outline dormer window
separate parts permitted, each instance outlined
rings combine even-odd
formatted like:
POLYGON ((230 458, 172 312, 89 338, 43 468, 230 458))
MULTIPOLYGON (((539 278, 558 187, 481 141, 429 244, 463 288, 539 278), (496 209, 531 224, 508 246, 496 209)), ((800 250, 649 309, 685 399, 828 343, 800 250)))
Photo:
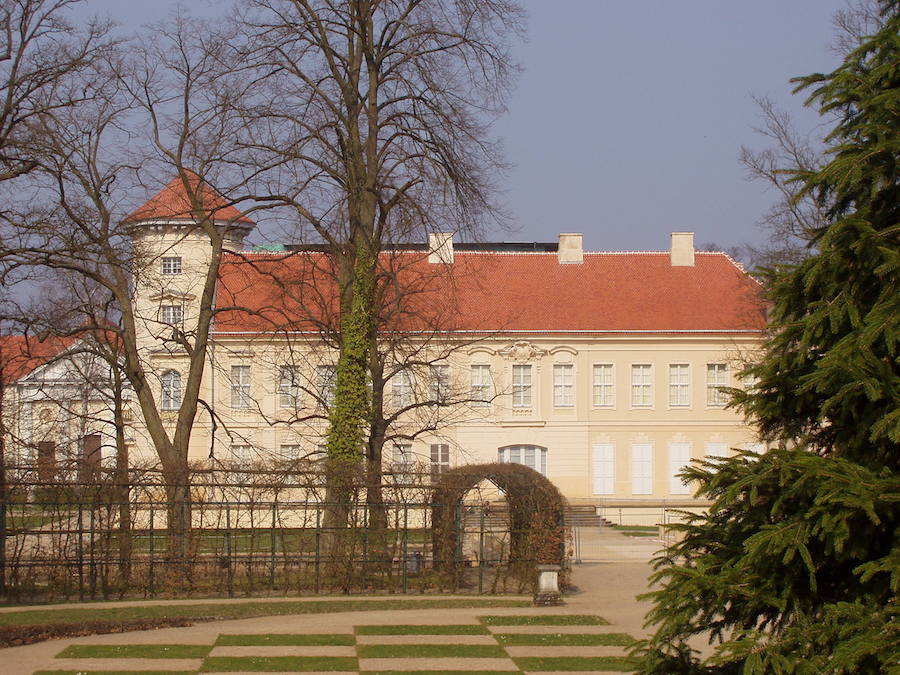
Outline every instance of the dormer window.
POLYGON ((161 272, 164 275, 178 275, 182 273, 182 258, 179 256, 174 256, 170 257, 162 257, 161 272))

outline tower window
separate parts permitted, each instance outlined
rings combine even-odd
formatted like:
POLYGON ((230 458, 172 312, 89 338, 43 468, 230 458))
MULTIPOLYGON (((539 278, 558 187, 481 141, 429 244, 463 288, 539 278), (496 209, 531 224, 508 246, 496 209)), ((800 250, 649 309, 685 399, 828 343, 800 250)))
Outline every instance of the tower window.
POLYGON ((160 319, 161 323, 168 325, 176 326, 182 324, 183 312, 182 305, 162 305, 160 308, 160 319))
POLYGON ((182 258, 179 256, 172 256, 168 257, 162 257, 161 272, 164 275, 177 275, 182 273, 182 258))

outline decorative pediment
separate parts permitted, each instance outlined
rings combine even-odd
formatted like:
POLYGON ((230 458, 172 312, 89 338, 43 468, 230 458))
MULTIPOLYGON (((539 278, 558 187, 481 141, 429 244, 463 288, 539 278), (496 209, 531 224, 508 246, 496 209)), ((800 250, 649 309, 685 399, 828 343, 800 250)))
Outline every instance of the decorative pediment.
POLYGON ((539 359, 548 353, 547 351, 539 348, 535 345, 527 341, 518 341, 498 351, 507 360, 518 362, 526 362, 539 359))
POLYGON ((150 300, 157 302, 165 300, 170 301, 176 301, 189 302, 195 299, 197 297, 190 293, 185 293, 173 290, 165 290, 150 296, 150 300))

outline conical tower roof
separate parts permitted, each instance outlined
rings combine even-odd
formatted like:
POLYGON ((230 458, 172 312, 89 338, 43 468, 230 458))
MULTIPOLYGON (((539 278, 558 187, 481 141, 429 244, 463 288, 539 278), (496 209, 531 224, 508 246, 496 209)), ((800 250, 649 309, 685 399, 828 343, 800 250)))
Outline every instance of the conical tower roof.
MULTIPOLYGON (((175 220, 194 221, 191 202, 181 177, 177 176, 161 190, 144 204, 125 218, 125 223, 136 223, 144 221, 175 220)), ((201 198, 204 210, 212 215, 214 220, 227 221, 252 227, 255 223, 232 205, 219 193, 193 172, 187 172, 189 185, 201 198)))

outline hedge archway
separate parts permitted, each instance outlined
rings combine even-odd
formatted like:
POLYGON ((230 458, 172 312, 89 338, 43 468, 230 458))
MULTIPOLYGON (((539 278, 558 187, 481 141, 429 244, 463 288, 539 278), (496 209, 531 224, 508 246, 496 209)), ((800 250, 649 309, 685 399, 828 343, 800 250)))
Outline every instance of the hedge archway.
POLYGON ((463 499, 468 492, 484 480, 490 481, 505 494, 509 509, 510 531, 510 563, 547 564, 563 564, 565 543, 564 512, 566 501, 554 484, 540 473, 524 465, 511 463, 490 463, 486 464, 461 466, 442 473, 432 495, 432 542, 435 568, 446 572, 457 572, 460 561, 456 555, 460 535, 457 518, 463 499))

